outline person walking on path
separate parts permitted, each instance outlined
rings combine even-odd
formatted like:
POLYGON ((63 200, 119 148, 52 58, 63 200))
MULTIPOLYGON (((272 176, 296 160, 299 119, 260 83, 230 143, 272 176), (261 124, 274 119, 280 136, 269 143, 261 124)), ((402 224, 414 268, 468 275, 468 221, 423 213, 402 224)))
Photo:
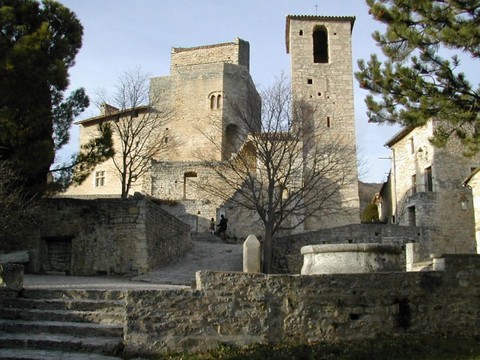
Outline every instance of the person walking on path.
POLYGON ((218 234, 223 241, 227 240, 226 239, 227 224, 228 220, 222 213, 221 218, 219 224, 217 225, 218 229, 218 234))
POLYGON ((214 218, 211 218, 210 227, 210 232, 213 236, 215 233, 215 222, 214 218))

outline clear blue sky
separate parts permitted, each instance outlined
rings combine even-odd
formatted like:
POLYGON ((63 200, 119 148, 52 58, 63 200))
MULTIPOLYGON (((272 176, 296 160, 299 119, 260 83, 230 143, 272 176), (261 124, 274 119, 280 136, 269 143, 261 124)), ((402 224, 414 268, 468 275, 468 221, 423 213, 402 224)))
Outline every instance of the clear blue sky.
MULTIPOLYGON (((158 0, 59 0, 75 13, 84 27, 83 45, 76 59, 76 64, 70 71, 71 89, 84 87, 92 99, 100 88, 109 90, 123 72, 139 67, 152 76, 165 76, 169 74, 171 48, 198 46, 232 41, 237 37, 250 42, 250 69, 253 80, 260 87, 268 87, 281 73, 290 74, 290 60, 285 49, 285 17, 291 15, 356 16, 353 31, 353 69, 357 71, 357 58, 369 59, 371 53, 380 53, 370 35, 382 26, 371 18, 364 0, 158 0)), ((383 182, 390 167, 389 157, 391 152, 382 145, 400 128, 368 123, 364 103, 365 91, 359 89, 355 80, 355 104, 357 145, 360 159, 366 164, 361 171, 361 180, 369 182, 383 182)), ((73 125, 71 142, 62 152, 62 158, 78 148, 78 127, 73 125)), ((92 105, 79 119, 98 115, 98 110, 92 105)))

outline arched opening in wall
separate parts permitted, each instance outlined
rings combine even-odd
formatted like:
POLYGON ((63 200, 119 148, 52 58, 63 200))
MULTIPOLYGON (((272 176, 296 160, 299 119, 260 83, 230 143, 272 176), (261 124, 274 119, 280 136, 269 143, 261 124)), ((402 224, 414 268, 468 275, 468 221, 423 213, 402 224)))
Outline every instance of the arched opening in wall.
POLYGON ((185 172, 184 175, 184 181, 183 198, 186 199, 194 199, 195 197, 195 192, 196 188, 195 183, 197 179, 197 173, 195 172, 185 172))
POLYGON ((221 109, 222 107, 222 102, 223 100, 221 95, 218 95, 217 98, 217 105, 216 103, 217 109, 221 109))
POLYGON ((210 109, 215 109, 216 103, 216 99, 215 95, 211 95, 210 98, 210 109))
POLYGON ((243 157, 246 161, 250 171, 254 172, 255 170, 256 172, 257 164, 257 150, 254 143, 250 141, 243 147, 243 153, 244 151, 243 157))
POLYGON ((229 159, 232 155, 234 153, 237 151, 237 144, 239 140, 238 138, 239 136, 239 129, 237 125, 235 124, 229 124, 226 128, 226 134, 225 151, 225 155, 226 159, 229 159))
POLYGON ((410 206, 412 207, 408 207, 407 209, 408 225, 411 226, 416 226, 416 211, 415 206, 410 206))
POLYGON ((313 33, 313 47, 314 63, 328 63, 329 59, 328 54, 328 32, 325 26, 315 26, 313 33))
POLYGON ((46 257, 42 259, 44 268, 43 270, 48 271, 52 271, 60 273, 69 274, 71 273, 72 261, 72 242, 73 236, 61 236, 57 237, 44 237, 42 238, 46 257))

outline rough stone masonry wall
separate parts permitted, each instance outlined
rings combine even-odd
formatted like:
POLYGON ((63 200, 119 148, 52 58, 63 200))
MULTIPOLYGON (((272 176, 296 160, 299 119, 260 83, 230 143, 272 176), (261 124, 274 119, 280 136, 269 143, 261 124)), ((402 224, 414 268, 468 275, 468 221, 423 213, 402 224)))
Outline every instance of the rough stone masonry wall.
POLYGON ((397 337, 404 335, 443 336, 480 336, 480 329, 477 325, 480 312, 480 257, 473 255, 453 255, 445 257, 445 271, 430 272, 349 274, 306 276, 202 272, 197 273, 197 290, 129 291, 127 297, 125 338, 126 352, 133 354, 151 354, 172 351, 202 351, 216 347, 221 343, 240 345, 286 342, 307 343, 313 341, 344 341, 384 336, 397 337))
POLYGON ((31 230, 31 236, 22 243, 20 250, 30 250, 32 260, 28 270, 32 272, 49 271, 48 242, 60 240, 71 242, 71 266, 67 272, 72 275, 121 274, 139 274, 173 261, 190 246, 189 227, 161 209, 155 204, 143 197, 125 199, 107 199, 85 200, 66 198, 48 199, 39 209, 36 228, 31 230))
POLYGON ((191 247, 190 226, 179 220, 161 208, 156 204, 150 201, 145 201, 146 211, 145 232, 146 240, 146 247, 148 259, 147 264, 149 269, 153 269, 160 266, 171 262, 179 258, 191 247))
MULTIPOLYGON (((390 245, 403 245, 409 242, 414 242, 422 244, 429 242, 432 236, 432 230, 427 228, 379 224, 353 224, 340 227, 325 229, 299 234, 287 235, 274 239, 274 272, 285 274, 300 274, 303 263, 303 258, 300 251, 303 246, 310 245, 354 243, 370 243, 390 245)), ((428 258, 430 254, 418 254, 420 258, 428 258)))
POLYGON ((194 64, 211 63, 217 62, 237 64, 249 67, 249 43, 237 38, 235 42, 212 45, 189 48, 172 48, 171 63, 172 73, 175 68, 185 66, 189 66, 194 64))

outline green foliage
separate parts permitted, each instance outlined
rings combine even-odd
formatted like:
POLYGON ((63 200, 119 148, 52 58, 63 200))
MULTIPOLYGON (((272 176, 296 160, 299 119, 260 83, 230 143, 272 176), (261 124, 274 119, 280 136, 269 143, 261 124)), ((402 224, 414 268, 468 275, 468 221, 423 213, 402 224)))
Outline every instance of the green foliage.
POLYGON ((402 360, 406 359, 417 360, 469 360, 480 359, 480 344, 478 340, 472 337, 466 338, 444 338, 440 336, 422 337, 409 337, 372 339, 360 341, 340 341, 336 343, 288 344, 262 345, 257 344, 242 348, 238 348, 227 345, 222 345, 210 352, 201 354, 186 354, 168 355, 158 358, 166 360, 212 360, 216 359, 231 360, 294 360, 298 359, 313 360, 357 360, 361 359, 378 360, 402 360))
POLYGON ((55 183, 51 186, 51 191, 64 191, 71 183, 80 184, 87 178, 97 164, 102 162, 114 156, 112 129, 109 123, 100 123, 97 127, 97 131, 100 136, 90 139, 86 144, 82 144, 80 152, 73 155, 72 156, 69 163, 55 169, 56 175, 57 177, 55 183))
POLYGON ((54 0, 44 0, 42 4, 33 0, 0 0, 0 158, 8 161, 17 168, 25 190, 29 195, 42 194, 45 190, 47 183, 47 175, 54 160, 55 152, 68 142, 68 131, 74 118, 88 106, 88 99, 83 89, 76 90, 65 100, 63 94, 68 85, 68 70, 74 63, 74 59, 82 43, 83 28, 73 12, 54 0))
POLYGON ((365 208, 362 214, 361 219, 362 222, 365 223, 375 222, 379 221, 379 217, 378 208, 376 204, 370 203, 365 208))
POLYGON ((382 62, 376 55, 371 55, 370 61, 358 60, 359 70, 355 75, 361 87, 371 91, 366 100, 370 122, 380 123, 396 123, 408 126, 420 126, 433 118, 443 120, 443 125, 433 139, 433 144, 443 146, 451 135, 459 135, 465 146, 465 155, 472 155, 480 151, 480 126, 479 122, 480 98, 480 88, 472 86, 461 69, 461 63, 457 53, 468 54, 476 62, 480 54, 480 4, 479 0, 453 1, 411 0, 367 0, 371 15, 378 21, 386 25, 386 33, 374 32, 373 37, 382 50, 387 60, 382 62), (453 54, 449 59, 446 54, 453 54))

